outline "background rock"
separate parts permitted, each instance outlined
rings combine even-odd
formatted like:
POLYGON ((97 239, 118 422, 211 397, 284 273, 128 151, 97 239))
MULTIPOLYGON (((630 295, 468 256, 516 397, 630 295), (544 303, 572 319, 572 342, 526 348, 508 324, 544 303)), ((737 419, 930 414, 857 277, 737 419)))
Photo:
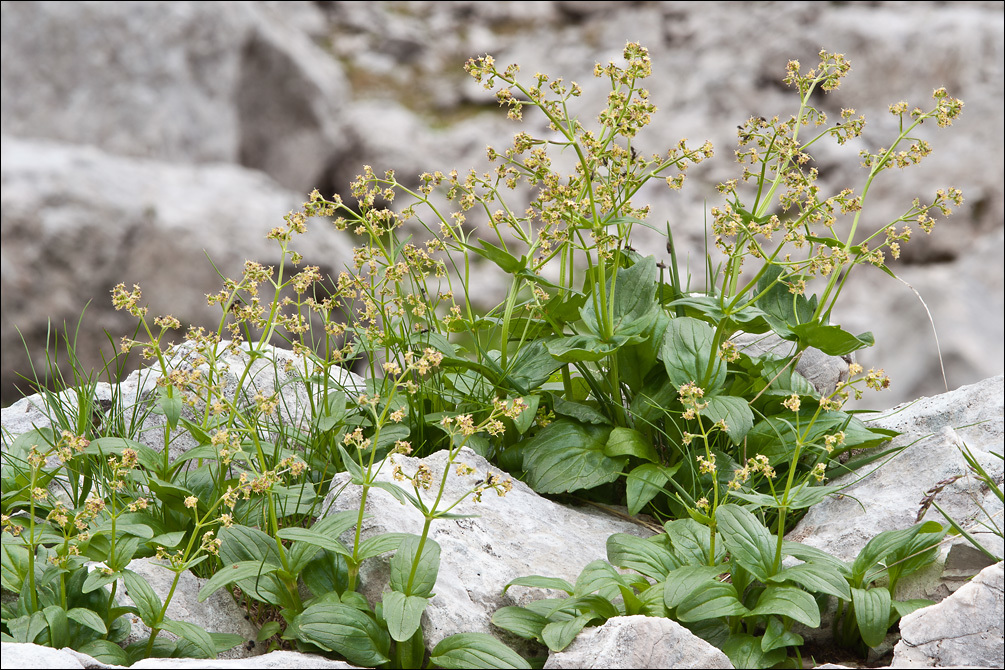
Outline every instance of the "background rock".
MULTIPOLYGON (((155 256, 137 276, 125 257, 110 257, 104 244, 84 245, 71 259, 44 221, 57 203, 73 202, 73 184, 58 184, 20 209, 6 200, 15 177, 6 148, 12 136, 94 145, 110 154, 154 158, 194 172, 195 164, 224 161, 263 171, 301 200, 312 187, 346 194, 348 181, 368 162, 379 170, 394 167, 403 179, 426 170, 484 166, 484 144, 504 145, 517 128, 500 114, 491 96, 463 73, 461 66, 470 55, 492 52, 499 63, 519 61, 527 75, 539 70, 590 84, 593 63, 618 58, 626 40, 639 40, 650 49, 656 71, 649 87, 660 114, 638 145, 655 151, 685 138, 714 141, 718 156, 695 171, 683 194, 649 191, 655 227, 672 222, 680 254, 690 265, 695 289, 702 285, 705 209, 716 201, 714 184, 735 174, 731 158, 735 126, 752 115, 789 114, 793 97, 779 82, 790 57, 809 67, 821 47, 846 53, 854 68, 841 90, 819 100, 827 112, 853 106, 871 121, 864 138, 847 152, 824 150, 817 157, 825 189, 860 184, 857 149, 881 146, 895 122, 885 107, 901 99, 921 105, 940 84, 967 102, 964 115, 951 130, 918 129, 936 152, 919 167, 886 175, 873 187, 866 228, 898 216, 912 199, 949 184, 964 189, 966 204, 930 237, 911 241, 896 268, 928 303, 939 332, 950 389, 1003 370, 1002 234, 1005 154, 1001 135, 1005 30, 1000 2, 957 2, 950 5, 889 2, 731 4, 532 2, 240 3, 3 4, 0 130, 4 139, 2 378, 4 401, 10 403, 12 381, 27 368, 14 327, 20 327, 33 353, 40 348, 40 322, 74 322, 88 299, 102 315, 84 326, 99 333, 79 343, 87 351, 106 327, 117 337, 129 326, 105 313, 106 289, 121 279, 171 297, 163 312, 213 289, 195 281, 208 265, 200 251, 259 239, 290 207, 258 203, 240 216, 191 214, 199 239, 173 240, 174 264, 155 256), (41 289, 50 273, 73 279, 50 301, 41 289), (185 285, 161 282, 179 267, 186 268, 185 285), (24 254, 33 259, 31 266, 15 263, 24 254)), ((879 344, 859 357, 864 366, 885 367, 895 382, 883 405, 945 390, 927 316, 910 290, 864 267, 835 315, 854 330, 874 330, 879 344)), ((191 199, 170 185, 134 199, 134 211, 191 199)), ((239 207, 275 186, 246 186, 217 194, 228 206, 239 207)), ((631 244, 642 251, 664 255, 661 234, 639 228, 631 244)), ((583 117, 592 117, 606 94, 589 86, 583 101, 583 117)), ((348 256, 342 248, 311 261, 336 270, 348 256)), ((501 284, 490 281, 472 292, 488 302, 500 297, 501 284)), ((88 227, 68 220, 66 235, 89 238, 88 227)), ((156 223, 137 215, 138 229, 157 238, 156 223)), ((541 123, 528 116, 521 130, 541 130, 541 123)), ((30 181, 32 167, 18 162, 15 169, 30 181)), ((94 181, 112 179, 86 167, 94 181)), ((151 253, 149 239, 134 253, 151 253)), ((256 251, 239 247, 234 258, 256 251)))

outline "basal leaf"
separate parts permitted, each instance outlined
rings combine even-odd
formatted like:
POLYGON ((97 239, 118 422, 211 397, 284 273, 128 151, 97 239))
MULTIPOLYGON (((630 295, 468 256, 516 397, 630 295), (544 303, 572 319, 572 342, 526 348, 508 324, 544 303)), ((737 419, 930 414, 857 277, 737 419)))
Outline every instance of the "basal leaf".
POLYGON ((891 601, 890 592, 884 587, 870 589, 852 588, 852 601, 855 611, 855 617, 863 642, 870 647, 877 647, 884 641, 890 623, 891 601))
POLYGON ((726 616, 743 616, 749 611, 742 605, 732 584, 725 583, 714 580, 713 581, 690 593, 677 605, 676 618, 682 622, 689 622, 726 616))
POLYGON ((421 557, 416 564, 415 560, 421 540, 420 536, 410 535, 403 539, 397 551, 390 561, 390 584, 392 589, 410 595, 427 598, 432 596, 440 564, 440 546, 428 536, 422 545, 421 557))
POLYGON ((692 382, 703 388, 706 396, 711 396, 722 389, 726 378, 726 365, 718 358, 714 348, 714 331, 707 323, 688 317, 679 317, 671 320, 665 333, 661 354, 668 376, 676 388, 692 382), (706 384, 705 377, 710 369, 712 375, 706 384))
POLYGON ((659 461, 659 457, 651 440, 647 439, 643 434, 633 428, 617 427, 611 431, 603 451, 604 455, 613 458, 624 456, 632 456, 655 463, 659 461))
POLYGON ((516 606, 506 606, 495 611, 492 616, 491 621, 494 625, 525 639, 533 639, 543 642, 542 637, 543 628, 549 623, 548 619, 542 615, 525 608, 516 606))
POLYGON ((382 602, 383 606, 383 616, 387 624, 388 631, 392 639, 399 642, 410 639, 420 627, 421 617, 428 604, 428 599, 417 596, 408 596, 398 591, 388 591, 383 594, 382 602))
MULTIPOLYGON (((678 606, 694 593, 714 588, 716 584, 720 583, 716 578, 723 573, 729 570, 729 565, 718 565, 716 566, 686 566, 670 571, 667 575, 664 588, 664 600, 667 607, 672 609, 678 606)), ((732 594, 735 596, 735 589, 732 594)))
POLYGON ((350 663, 365 667, 377 667, 389 662, 391 639, 387 632, 365 613, 350 606, 338 603, 326 603, 308 607, 295 620, 301 638, 315 644, 328 651, 334 651, 346 658, 350 663))
POLYGON ((755 607, 748 616, 759 615, 767 616, 771 614, 788 617, 811 628, 817 628, 820 624, 820 615, 818 605, 812 596, 804 590, 790 586, 778 586, 770 585, 762 591, 755 607))
POLYGON ((734 504, 724 504, 716 509, 716 520, 720 531, 719 535, 734 560, 741 565, 756 578, 762 582, 767 582, 769 576, 776 572, 773 537, 760 521, 748 511, 734 504))
POLYGON ((616 480, 621 470, 621 461, 607 457, 603 452, 610 432, 609 428, 590 426, 563 419, 552 423, 524 444, 524 470, 528 473, 527 481, 534 490, 540 493, 559 493, 594 487, 616 480))
POLYGON ((645 463, 635 468, 628 474, 626 482, 626 496, 630 515, 637 515, 644 506, 663 490, 664 486, 680 467, 680 462, 669 468, 653 463, 645 463))
POLYGON ((570 583, 565 580, 560 578, 537 576, 527 576, 517 578, 509 582, 503 589, 504 595, 510 586, 519 586, 550 589, 564 591, 570 596, 574 593, 574 588, 570 583))
POLYGON ((216 645, 208 632, 203 628, 192 623, 174 620, 166 619, 161 622, 161 628, 178 636, 192 643, 198 650, 202 658, 216 658, 216 645))
POLYGON ((701 415, 713 422, 724 421, 727 427, 727 433, 734 444, 739 444, 753 426, 754 417, 747 401, 743 398, 731 396, 720 396, 714 395, 703 398, 708 406, 701 410, 701 415))
POLYGON ((542 632, 542 638, 546 646, 553 652, 559 652, 566 648, 586 625, 594 618, 594 614, 584 614, 569 620, 552 622, 545 626, 542 632))
POLYGON ((669 572, 682 566, 680 562, 665 546, 661 546, 650 539, 645 539, 632 535, 621 533, 616 533, 608 538, 606 545, 608 559, 610 563, 621 568, 634 570, 645 576, 658 581, 665 580, 669 572))
POLYGON ((147 626, 154 628, 161 623, 161 617, 162 601, 149 585, 143 577, 130 570, 123 570, 122 573, 126 588, 126 592, 133 601, 140 617, 147 626))
POLYGON ((430 662, 439 667, 450 668, 530 669, 530 665, 523 657, 492 636, 481 633, 458 633, 443 639, 432 649, 430 662))

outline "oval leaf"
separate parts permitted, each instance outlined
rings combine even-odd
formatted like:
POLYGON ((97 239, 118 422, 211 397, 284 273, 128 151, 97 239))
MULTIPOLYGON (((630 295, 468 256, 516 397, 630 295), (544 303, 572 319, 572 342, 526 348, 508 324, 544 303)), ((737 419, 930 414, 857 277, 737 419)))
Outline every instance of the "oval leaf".
POLYGON ((495 638, 481 633, 459 633, 443 639, 432 649, 430 661, 438 667, 452 668, 530 669, 530 665, 524 658, 495 638))

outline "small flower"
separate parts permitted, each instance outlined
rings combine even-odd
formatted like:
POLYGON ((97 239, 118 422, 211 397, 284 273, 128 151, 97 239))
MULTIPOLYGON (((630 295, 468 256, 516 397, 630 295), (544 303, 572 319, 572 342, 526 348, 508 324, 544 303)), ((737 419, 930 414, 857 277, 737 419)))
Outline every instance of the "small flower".
POLYGON ((792 394, 786 399, 782 401, 783 406, 790 410, 790 411, 797 412, 799 411, 801 403, 800 398, 797 394, 792 394))
POLYGON ((714 454, 710 454, 708 459, 700 455, 695 458, 699 465, 699 472, 702 474, 715 474, 716 470, 716 458, 714 454))
POLYGON ((184 506, 187 508, 195 508, 198 503, 198 498, 195 496, 187 496, 184 501, 184 506))

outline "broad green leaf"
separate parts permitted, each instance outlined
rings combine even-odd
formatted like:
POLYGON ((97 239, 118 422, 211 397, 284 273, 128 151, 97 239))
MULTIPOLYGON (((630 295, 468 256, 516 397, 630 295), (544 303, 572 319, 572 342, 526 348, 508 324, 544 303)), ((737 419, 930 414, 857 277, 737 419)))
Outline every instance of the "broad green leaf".
POLYGON ((61 649, 69 644, 69 624, 66 610, 56 605, 52 605, 44 608, 42 612, 48 625, 50 647, 61 649))
MULTIPOLYGON (((606 287, 611 318, 611 333, 616 336, 629 336, 638 335, 650 327, 660 310, 654 298, 656 281, 658 277, 655 257, 649 256, 636 263, 631 267, 619 270, 608 277, 606 287)), ((607 320, 597 311, 601 307, 598 287, 594 285, 593 290, 580 312, 583 323, 588 331, 599 338, 607 331, 600 324, 607 320)))
POLYGON ((356 485, 363 485, 365 481, 364 473, 362 467, 351 457, 342 444, 337 445, 344 467, 349 474, 352 483, 356 485))
POLYGON ((831 565, 816 563, 802 563, 782 570, 768 579, 773 583, 794 582, 812 591, 834 596, 846 601, 851 600, 851 593, 847 580, 842 572, 831 565))
POLYGON ((935 560, 941 542, 946 535, 947 529, 936 522, 926 522, 925 527, 907 541, 893 548, 884 558, 891 590, 895 591, 900 578, 917 570, 935 560))
POLYGON ((654 541, 627 534, 617 533, 609 537, 606 543, 608 560, 614 565, 626 569, 632 569, 647 577, 659 581, 665 580, 669 572, 681 567, 681 563, 665 546, 661 546, 654 541))
POLYGON ((407 537, 414 537, 410 534, 404 533, 385 533, 367 539, 361 542, 359 547, 358 556, 359 561, 391 551, 396 551, 400 547, 403 540, 407 537))
POLYGON ((793 369, 793 365, 788 364, 788 360, 770 357, 766 355, 761 357, 762 374, 766 379, 771 380, 770 388, 784 393, 788 395, 795 393, 802 396, 813 396, 817 395, 815 388, 807 379, 793 369))
POLYGON ((526 255, 519 259, 500 247, 493 244, 483 239, 477 240, 481 247, 465 243, 461 244, 467 249, 483 257, 495 264, 508 274, 514 274, 525 268, 528 261, 526 255))
POLYGON ((264 642, 273 636, 282 633, 282 628, 278 621, 268 621, 262 625, 256 637, 256 642, 264 642))
POLYGON ((856 336, 834 325, 824 325, 814 322, 810 322, 792 326, 791 331, 798 336, 800 343, 806 346, 815 348, 830 356, 843 356, 860 349, 874 345, 875 339, 871 332, 862 333, 856 336))
POLYGON ((374 488, 378 488, 387 492, 390 494, 403 505, 410 504, 418 509, 421 509, 421 505, 415 496, 393 482, 381 481, 372 481, 371 484, 374 488))
POLYGON ((297 542, 303 542, 314 546, 347 556, 351 556, 351 551, 341 541, 319 533, 313 529, 302 528, 298 527, 287 527, 279 530, 276 535, 281 539, 297 542))
POLYGON ((891 601, 891 606, 898 617, 903 617, 917 610, 934 605, 936 602, 925 599, 912 599, 904 601, 891 601))
POLYGON ((560 396, 555 396, 553 404, 554 412, 558 415, 574 419, 581 423, 598 425, 603 426, 611 426, 610 420, 593 407, 587 404, 573 401, 564 398, 560 396))
MULTIPOLYGON (((736 589, 730 584, 714 580, 687 595, 677 606, 676 617, 680 622, 688 622, 725 616, 744 616, 749 611, 742 604, 737 596, 736 589)), ((674 576, 672 572, 668 580, 674 576)))
POLYGON ((308 607, 295 620, 301 638, 315 644, 328 651, 334 651, 346 658, 350 663, 365 667, 376 667, 389 662, 391 639, 387 632, 365 613, 347 605, 336 603, 327 603, 308 607))
POLYGON ((214 646, 216 654, 220 654, 243 644, 248 641, 243 636, 235 634, 225 633, 215 633, 211 632, 209 635, 214 646))
POLYGON ((392 589, 411 596, 431 597, 440 565, 440 547, 433 539, 426 537, 422 547, 421 557, 415 565, 415 558, 419 550, 420 537, 411 535, 403 539, 397 551, 390 561, 390 584, 392 589))
POLYGON ((261 561, 243 561, 227 565, 219 569, 201 588, 198 595, 198 601, 202 602, 219 589, 245 579, 257 580, 278 570, 281 566, 265 564, 261 561))
POLYGON ((547 618, 540 614, 523 607, 513 606, 506 606, 495 611, 491 618, 491 622, 496 626, 525 639, 533 639, 543 642, 542 637, 543 628, 550 622, 547 618))
POLYGON ((559 652, 566 648, 586 625, 595 618, 593 614, 583 614, 572 619, 552 622, 545 626, 542 632, 542 638, 546 646, 553 652, 559 652))
MULTIPOLYGON (((506 373, 503 382, 510 386, 521 395, 526 395, 539 387, 547 381, 553 372, 559 368, 560 364, 551 354, 544 340, 538 339, 525 346, 521 347, 517 354, 511 359, 510 366, 506 373)), ((536 412, 536 404, 530 412, 531 421, 536 412)), ((528 411, 531 403, 528 396, 528 411)))
POLYGON ((161 622, 160 627, 192 643, 198 650, 201 654, 203 658, 216 658, 216 645, 208 632, 202 628, 192 623, 174 620, 166 619, 161 622))
POLYGON ((639 594, 640 608, 639 614, 646 616, 662 617, 667 618, 670 614, 669 610, 666 606, 664 596, 665 584, 661 582, 657 582, 639 594))
POLYGON ((105 458, 113 454, 121 457, 122 450, 127 448, 136 451, 138 462, 145 468, 152 471, 157 471, 163 464, 163 459, 158 453, 149 447, 139 442, 125 438, 115 437, 103 437, 91 441, 89 445, 85 448, 84 453, 104 456, 105 458))
POLYGON ((512 586, 522 586, 526 587, 550 589, 563 591, 571 596, 574 591, 574 587, 564 579, 558 578, 538 576, 526 576, 517 578, 507 583, 503 590, 503 594, 512 586))
POLYGON ((820 615, 817 603, 809 593, 798 588, 790 586, 776 586, 772 585, 762 590, 755 607, 748 616, 759 615, 767 616, 771 614, 788 617, 811 628, 817 628, 820 624, 820 615))
POLYGON ((781 266, 773 265, 768 267, 758 282, 757 289, 760 296, 756 305, 765 313, 765 317, 774 331, 786 339, 792 339, 791 327, 811 321, 817 305, 816 295, 808 299, 804 295, 790 293, 788 282, 800 280, 799 276, 783 276, 781 266))
POLYGON ((680 462, 669 468, 653 463, 645 463, 635 468, 628 474, 626 482, 626 496, 628 504, 629 514, 634 515, 638 514, 645 505, 661 492, 664 486, 680 467, 680 462))
POLYGON ((763 652, 761 639, 746 633, 729 634, 728 639, 723 643, 721 648, 735 668, 770 668, 785 660, 787 654, 784 648, 775 649, 769 652, 763 652))
POLYGON ((327 432, 332 430, 338 426, 343 421, 346 411, 346 394, 341 390, 333 390, 325 398, 324 405, 318 408, 322 411, 315 415, 315 425, 318 430, 322 432, 327 432))
POLYGON ((438 667, 454 669, 473 668, 511 669, 530 669, 530 665, 525 659, 494 637, 481 633, 458 633, 443 639, 432 649, 430 662, 438 667))
POLYGON ((761 641, 761 648, 763 652, 768 652, 789 646, 801 646, 804 642, 802 636, 789 630, 785 630, 785 627, 781 620, 773 616, 768 618, 768 623, 761 641))
POLYGON ((808 508, 819 503, 829 496, 842 490, 844 486, 811 486, 808 483, 797 490, 788 504, 789 509, 801 509, 808 508))
POLYGON ((714 395, 703 398, 707 405, 699 414, 712 422, 724 421, 727 427, 727 433, 734 444, 739 444, 753 426, 754 417, 747 401, 743 398, 731 396, 720 396, 714 395))
POLYGON ((783 555, 791 556, 807 563, 821 564, 831 567, 836 572, 842 575, 850 575, 850 570, 847 563, 818 548, 796 542, 788 541, 783 541, 782 550, 783 555))
POLYGON ((597 362, 602 360, 614 353, 623 345, 629 343, 628 338, 622 337, 611 338, 614 341, 605 341, 594 335, 573 335, 548 341, 546 345, 549 353, 554 359, 563 363, 597 362))
POLYGON ((598 559, 585 566, 578 577, 574 586, 574 594, 579 597, 594 593, 598 593, 610 601, 617 593, 619 585, 628 585, 627 579, 605 560, 598 559))
POLYGON ((92 610, 81 607, 69 609, 66 613, 67 618, 74 621, 103 635, 108 632, 104 621, 92 610))
POLYGON ((914 537, 921 533, 930 533, 942 531, 941 525, 932 521, 918 523, 909 528, 882 532, 871 539, 859 553, 852 565, 852 581, 855 586, 865 587, 882 573, 883 569, 877 570, 876 566, 889 554, 897 549, 910 543, 914 537))
POLYGON ((130 570, 123 570, 122 573, 126 588, 126 592, 132 600, 140 617, 147 626, 155 629, 162 621, 162 615, 161 611, 163 604, 160 598, 149 585, 143 577, 130 570))
POLYGON ((720 584, 716 577, 729 570, 729 565, 719 565, 715 566, 686 566, 670 571, 667 575, 664 587, 664 600, 667 607, 671 609, 677 607, 695 592, 713 589, 716 584, 720 584))
MULTIPOLYGON (((707 566, 711 550, 710 531, 708 527, 692 519, 681 519, 665 523, 664 527, 667 532, 676 555, 684 564, 695 566, 707 566)), ((722 542, 716 542, 714 563, 718 563, 725 557, 725 549, 722 542)))
POLYGON ((748 511, 734 504, 725 504, 718 507, 715 512, 720 537, 734 560, 742 566, 761 582, 766 582, 769 576, 776 572, 773 537, 757 518, 748 511))
POLYGON ((713 346, 714 342, 714 331, 707 323, 688 317, 680 317, 671 320, 665 333, 661 354, 668 376, 676 388, 692 382, 703 388, 707 397, 713 395, 722 389, 726 378, 726 365, 718 358, 713 346), (706 372, 711 368, 711 376, 706 384, 705 380, 706 372))
POLYGON ((610 429, 586 425, 563 419, 552 423, 524 444, 524 467, 529 485, 539 493, 563 493, 597 486, 616 480, 621 472, 621 461, 604 456, 603 449, 606 444, 610 429))
POLYGON ((857 625, 863 641, 868 647, 877 647, 884 641, 890 623, 891 599, 889 591, 884 587, 867 589, 852 588, 852 603, 854 607, 857 625))
POLYGON ((158 391, 159 398, 158 403, 166 418, 169 426, 172 430, 177 428, 178 421, 181 415, 182 405, 182 400, 180 396, 180 392, 175 391, 173 394, 169 387, 160 387, 158 391))
MULTIPOLYGON (((518 433, 522 435, 528 431, 534 424, 541 397, 537 395, 528 395, 521 398, 526 404, 526 408, 513 421, 518 433)), ((507 402, 507 407, 512 408, 513 404, 512 399, 507 402)))
POLYGON ((113 571, 107 574, 101 567, 89 572, 80 590, 84 593, 89 593, 114 582, 122 577, 122 573, 113 571))
POLYGON ((130 661, 128 656, 124 650, 118 645, 108 640, 102 639, 96 639, 76 648, 76 650, 108 665, 128 666, 130 661))
MULTIPOLYGON (((605 620, 624 614, 611 601, 610 599, 598 593, 589 593, 589 594, 577 596, 568 600, 565 606, 575 612, 579 612, 583 614, 588 614, 596 618, 605 620)), ((614 588, 612 597, 616 597, 620 592, 620 588, 614 588)))
POLYGON ((631 456, 639 458, 655 463, 659 462, 659 457, 652 442, 638 431, 630 428, 616 427, 611 432, 603 451, 604 455, 613 458, 624 456, 631 456))
POLYGON ((428 604, 428 599, 417 596, 408 596, 398 591, 384 592, 382 600, 383 608, 383 616, 387 624, 388 631, 392 639, 399 642, 409 640, 419 628, 422 615, 428 604))

